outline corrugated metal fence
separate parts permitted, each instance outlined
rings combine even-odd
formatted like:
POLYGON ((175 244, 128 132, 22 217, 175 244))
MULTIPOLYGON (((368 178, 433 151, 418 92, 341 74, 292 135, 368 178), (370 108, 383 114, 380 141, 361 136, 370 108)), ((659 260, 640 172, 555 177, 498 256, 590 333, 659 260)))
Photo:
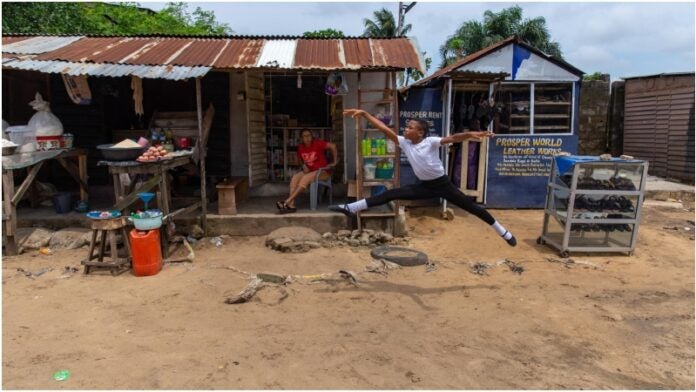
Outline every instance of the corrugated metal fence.
POLYGON ((660 75, 626 80, 625 110, 623 146, 624 153, 650 162, 650 174, 663 177, 694 182, 694 74, 687 75, 660 75))

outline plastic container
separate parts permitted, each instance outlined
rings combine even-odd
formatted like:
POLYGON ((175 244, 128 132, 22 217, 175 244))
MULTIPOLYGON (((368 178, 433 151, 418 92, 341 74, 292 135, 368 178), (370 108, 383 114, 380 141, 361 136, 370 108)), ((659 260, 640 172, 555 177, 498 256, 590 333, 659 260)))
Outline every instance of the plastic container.
POLYGON ((50 150, 61 149, 61 136, 37 136, 36 141, 37 149, 40 151, 45 151, 50 150))
POLYGON ((393 168, 376 168, 375 173, 375 177, 378 179, 391 179, 393 176, 393 168))
POLYGON ((34 152, 36 149, 36 135, 34 129, 28 126, 12 126, 5 129, 11 141, 19 146, 16 152, 21 153, 34 152))
POLYGON ((148 230, 158 229, 161 227, 162 223, 163 216, 162 212, 153 210, 146 211, 147 215, 143 217, 132 216, 127 219, 132 222, 137 230, 147 231, 148 230))
POLYGON ((65 148, 69 149, 73 147, 74 135, 73 135, 69 133, 66 133, 61 136, 61 138, 60 142, 61 148, 65 148))
POLYGON ((364 176, 366 180, 370 180, 375 179, 376 165, 377 164, 371 163, 365 163, 363 168, 364 170, 364 176))
POLYGON ((53 204, 55 211, 59 214, 71 212, 73 203, 72 202, 72 194, 68 192, 59 192, 54 194, 52 198, 53 204))
POLYGON ((162 256, 160 242, 160 236, 159 229, 144 231, 133 229, 129 233, 132 256, 132 267, 134 275, 139 276, 148 276, 155 275, 162 269, 162 256))

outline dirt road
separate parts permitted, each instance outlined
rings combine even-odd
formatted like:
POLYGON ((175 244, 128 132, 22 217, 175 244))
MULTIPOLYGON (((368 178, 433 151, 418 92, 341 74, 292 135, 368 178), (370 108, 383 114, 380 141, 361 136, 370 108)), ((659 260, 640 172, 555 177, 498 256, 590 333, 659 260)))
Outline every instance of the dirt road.
POLYGON ((425 251, 438 266, 430 273, 421 266, 389 271, 388 277, 363 271, 371 259, 367 248, 316 249, 304 254, 281 254, 266 248, 262 237, 229 239, 220 249, 206 243, 193 264, 168 265, 154 277, 64 274, 64 266, 78 266, 87 249, 42 255, 37 252, 3 259, 3 387, 11 389, 255 389, 272 388, 295 389, 529 389, 694 389, 694 231, 683 230, 694 213, 679 209, 646 207, 635 255, 572 255, 578 263, 567 266, 544 259, 558 256, 554 250, 534 244, 541 227, 542 211, 492 211, 518 236, 519 246, 511 249, 488 228, 458 210, 455 221, 441 221, 422 209, 409 218, 413 247, 425 251), (223 302, 250 282, 246 273, 268 271, 286 274, 313 274, 335 272, 342 268, 358 272, 359 288, 343 282, 314 284, 294 283, 286 287, 287 299, 278 288, 264 288, 250 303, 230 305, 223 302), (478 262, 493 264, 508 258, 525 268, 519 275, 503 264, 491 268, 483 276, 470 272, 471 265, 478 262), (66 381, 55 381, 52 374, 64 368, 71 373, 66 381), (53 268, 38 277, 26 277, 18 268, 33 272, 53 268))

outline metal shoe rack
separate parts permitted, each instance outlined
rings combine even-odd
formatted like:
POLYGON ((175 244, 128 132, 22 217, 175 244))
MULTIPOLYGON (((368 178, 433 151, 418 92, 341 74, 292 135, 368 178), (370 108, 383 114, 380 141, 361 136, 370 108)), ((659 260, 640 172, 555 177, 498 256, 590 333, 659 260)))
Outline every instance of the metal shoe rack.
POLYGON ((568 257, 571 252, 625 252, 631 256, 635 248, 648 169, 648 163, 640 160, 593 160, 588 157, 571 157, 553 157, 547 189, 544 219, 542 234, 537 240, 537 244, 546 244, 558 250, 561 257, 568 257), (564 167, 572 166, 562 174, 559 169, 559 160, 563 160, 564 167))

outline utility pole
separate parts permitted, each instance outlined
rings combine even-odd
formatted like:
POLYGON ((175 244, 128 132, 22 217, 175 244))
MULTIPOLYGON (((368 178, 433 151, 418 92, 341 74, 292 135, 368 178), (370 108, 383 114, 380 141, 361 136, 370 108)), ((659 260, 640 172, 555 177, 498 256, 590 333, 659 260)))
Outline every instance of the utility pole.
POLYGON ((397 31, 397 35, 400 35, 401 30, 403 26, 405 17, 405 14, 413 8, 416 4, 416 2, 412 2, 406 6, 403 2, 399 2, 398 23, 396 33, 397 31))

